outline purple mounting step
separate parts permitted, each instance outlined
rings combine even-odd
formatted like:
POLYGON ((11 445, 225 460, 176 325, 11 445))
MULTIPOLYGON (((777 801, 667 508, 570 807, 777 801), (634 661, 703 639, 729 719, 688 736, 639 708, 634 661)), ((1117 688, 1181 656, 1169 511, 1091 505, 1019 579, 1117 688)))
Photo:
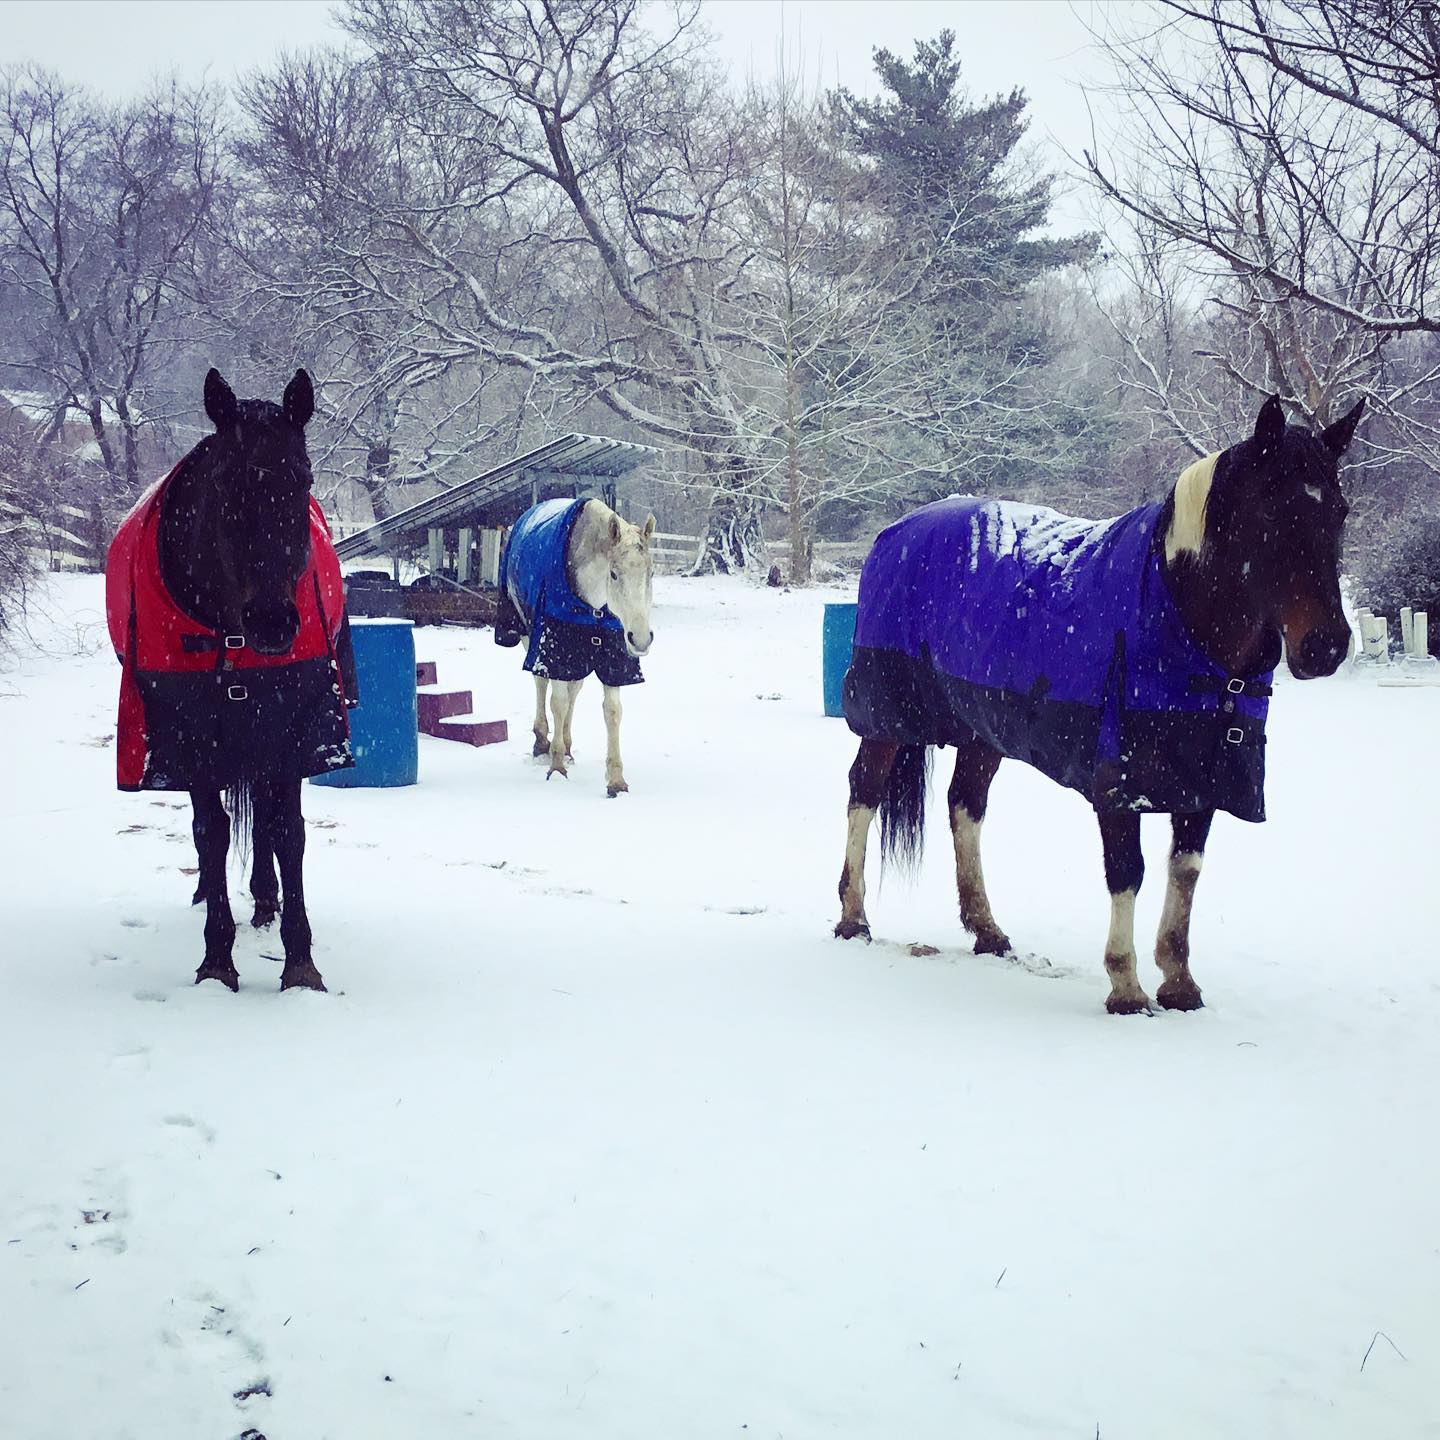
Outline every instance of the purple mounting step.
POLYGON ((446 717, 469 714, 473 709, 473 696, 469 690, 450 692, 428 692, 421 690, 417 693, 418 729, 433 734, 433 727, 446 717))
POLYGON ((441 738, 450 739, 475 746, 504 742, 508 739, 508 725, 505 720, 493 721, 482 721, 467 719, 447 718, 439 722, 433 734, 441 738))
POLYGON ((433 685, 438 683, 438 667, 435 661, 421 661, 416 663, 416 685, 433 685))

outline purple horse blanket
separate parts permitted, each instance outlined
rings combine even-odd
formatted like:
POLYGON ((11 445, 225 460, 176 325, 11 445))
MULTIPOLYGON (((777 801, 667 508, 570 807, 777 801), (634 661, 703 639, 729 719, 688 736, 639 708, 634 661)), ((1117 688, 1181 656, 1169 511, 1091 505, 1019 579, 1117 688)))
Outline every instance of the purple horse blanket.
POLYGON ((987 499, 950 498, 923 507, 880 533, 861 573, 854 654, 844 689, 845 718, 858 735, 910 744, 961 744, 977 736, 1007 756, 1027 761, 1103 810, 1187 812, 1218 808, 1250 821, 1264 820, 1264 729, 1275 654, 1261 673, 1230 676, 1194 644, 1170 596, 1163 566, 1162 503, 1143 506, 1115 519, 1097 522, 1070 518, 1045 508, 987 499))

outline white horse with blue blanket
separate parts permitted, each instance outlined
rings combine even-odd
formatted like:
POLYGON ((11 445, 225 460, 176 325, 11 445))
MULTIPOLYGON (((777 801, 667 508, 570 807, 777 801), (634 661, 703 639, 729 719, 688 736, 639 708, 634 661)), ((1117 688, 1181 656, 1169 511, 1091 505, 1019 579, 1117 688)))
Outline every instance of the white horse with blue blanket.
POLYGON ((606 786, 610 798, 628 790, 620 751, 621 687, 644 682, 638 661, 650 650, 653 567, 650 543, 656 526, 653 515, 640 527, 626 521, 598 499, 556 499, 533 506, 518 519, 508 537, 500 573, 501 606, 494 631, 497 643, 511 647, 527 639, 524 667, 535 679, 534 756, 549 755, 548 775, 568 776, 566 759, 572 759, 571 728, 575 703, 585 679, 595 673, 603 685, 603 710, 607 731, 606 786), (545 712, 548 689, 550 723, 545 712))

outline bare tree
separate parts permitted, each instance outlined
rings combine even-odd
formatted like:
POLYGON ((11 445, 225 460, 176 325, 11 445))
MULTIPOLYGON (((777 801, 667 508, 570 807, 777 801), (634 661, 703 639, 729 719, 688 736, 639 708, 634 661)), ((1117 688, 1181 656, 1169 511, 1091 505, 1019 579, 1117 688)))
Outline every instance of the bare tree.
POLYGON ((150 404, 158 363, 175 334, 170 322, 201 231, 221 183, 221 127, 218 99, 207 91, 158 84, 141 101, 121 106, 100 105, 45 71, 30 69, 0 75, 0 281, 24 297, 19 308, 27 320, 6 346, 4 367, 24 386, 39 391, 53 407, 55 430, 70 416, 87 421, 101 462, 117 495, 133 495, 142 481, 141 445, 147 430, 165 420, 150 404))
POLYGON ((1124 165, 1095 151, 1085 155, 1090 176, 1130 223, 1131 280, 1144 301, 1127 317, 1109 307, 1131 356, 1130 383, 1144 393, 1154 413, 1194 450, 1212 448, 1232 406, 1251 411, 1258 396, 1278 391, 1302 419, 1323 426, 1361 391, 1390 423, 1366 429, 1372 458, 1416 451, 1440 469, 1440 436, 1432 417, 1440 372, 1406 339, 1433 331, 1433 259, 1440 251, 1440 167, 1435 149, 1412 136, 1422 98, 1413 76, 1381 47, 1352 65, 1360 38, 1376 39, 1382 11, 1421 10, 1354 0, 1291 4, 1276 0, 1206 0, 1198 6, 1164 1, 1166 25, 1102 38, 1117 67, 1116 90, 1125 106, 1117 140, 1129 155, 1124 165), (1199 359, 1225 382, 1229 405, 1175 358, 1174 341, 1181 327, 1199 359), (1198 327, 1181 316, 1204 315, 1198 327))

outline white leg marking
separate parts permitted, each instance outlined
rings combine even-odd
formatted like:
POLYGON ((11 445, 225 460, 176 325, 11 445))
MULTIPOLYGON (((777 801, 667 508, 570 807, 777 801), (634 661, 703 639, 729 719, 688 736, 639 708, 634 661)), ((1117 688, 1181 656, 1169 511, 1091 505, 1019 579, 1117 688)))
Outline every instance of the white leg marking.
POLYGON ((847 840, 841 896, 842 914, 835 933, 845 939, 860 935, 869 938, 869 927, 864 908, 865 888, 864 872, 868 834, 876 811, 869 807, 851 805, 847 814, 847 840))
POLYGON ((973 820, 962 804, 951 809, 951 825, 956 857, 956 874, 962 923, 975 937, 977 953, 1006 954, 1011 948, 1009 939, 999 928, 991 910, 985 885, 981 860, 980 844, 983 821, 973 820))
POLYGON ((1171 1008, 1195 1009, 1204 1002, 1189 969, 1189 935, 1194 893, 1203 862, 1203 854, 1196 852, 1184 852, 1170 856, 1167 887, 1156 943, 1156 962, 1162 972, 1163 982, 1157 994, 1160 1003, 1171 1008))
POLYGON ((1111 894, 1111 920, 1105 955, 1105 966, 1113 988, 1107 1000, 1107 1009, 1112 1013, 1132 1013, 1149 1008, 1149 1000, 1138 981, 1134 943, 1134 918, 1136 890, 1128 890, 1111 894))

